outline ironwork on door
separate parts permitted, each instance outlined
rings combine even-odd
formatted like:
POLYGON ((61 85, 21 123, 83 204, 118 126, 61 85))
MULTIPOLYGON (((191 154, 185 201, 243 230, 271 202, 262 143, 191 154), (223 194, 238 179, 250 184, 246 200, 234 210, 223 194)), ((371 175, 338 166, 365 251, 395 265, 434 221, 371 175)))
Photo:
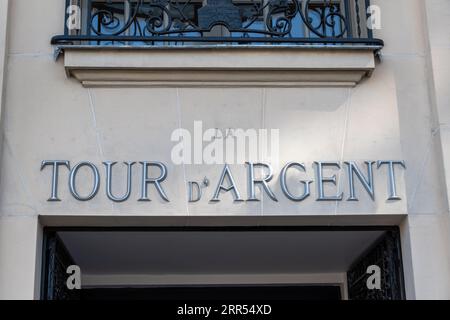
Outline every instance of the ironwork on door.
POLYGON ((45 300, 76 300, 80 298, 79 294, 79 290, 69 290, 67 286, 67 278, 68 280, 67 268, 72 265, 75 265, 75 261, 71 256, 61 240, 56 233, 47 233, 45 240, 44 249, 45 251, 44 256, 43 285, 42 298, 45 300))
POLYGON ((399 230, 389 231, 354 264, 347 273, 348 287, 348 296, 350 300, 405 300, 405 295, 401 251, 399 230), (368 285, 368 280, 371 281, 370 277, 379 277, 379 288, 373 288, 368 285), (368 271, 374 266, 379 271, 379 275, 368 271))

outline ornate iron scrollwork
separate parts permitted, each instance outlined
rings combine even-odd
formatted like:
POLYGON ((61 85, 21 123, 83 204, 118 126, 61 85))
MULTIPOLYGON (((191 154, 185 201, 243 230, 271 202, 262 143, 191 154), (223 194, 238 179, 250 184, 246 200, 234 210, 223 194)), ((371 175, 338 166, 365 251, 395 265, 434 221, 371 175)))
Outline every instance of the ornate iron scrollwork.
POLYGON ((129 0, 119 1, 85 0, 89 18, 85 23, 84 31, 53 37, 53 44, 71 39, 81 41, 131 41, 154 45, 156 41, 168 42, 205 41, 214 36, 218 41, 231 42, 302 43, 365 43, 383 45, 381 40, 371 39, 371 33, 362 34, 361 27, 360 11, 368 5, 368 1, 362 0, 217 0, 202 1, 198 0, 129 0), (210 30, 219 25, 226 29, 225 36, 216 36, 210 30))

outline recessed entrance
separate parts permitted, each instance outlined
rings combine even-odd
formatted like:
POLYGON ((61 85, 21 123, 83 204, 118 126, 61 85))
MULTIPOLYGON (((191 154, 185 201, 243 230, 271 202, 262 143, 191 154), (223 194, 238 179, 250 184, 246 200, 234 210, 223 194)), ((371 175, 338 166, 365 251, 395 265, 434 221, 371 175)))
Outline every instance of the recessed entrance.
POLYGON ((109 299, 188 300, 335 300, 350 298, 355 299, 400 299, 404 298, 398 230, 377 228, 364 229, 350 228, 164 228, 136 229, 71 229, 46 229, 43 281, 43 299, 79 299, 86 300, 109 299), (79 265, 82 276, 82 290, 68 290, 66 282, 70 275, 66 272, 69 265, 79 265), (369 289, 366 285, 367 278, 371 275, 366 272, 369 265, 377 265, 380 269, 381 289, 369 289))

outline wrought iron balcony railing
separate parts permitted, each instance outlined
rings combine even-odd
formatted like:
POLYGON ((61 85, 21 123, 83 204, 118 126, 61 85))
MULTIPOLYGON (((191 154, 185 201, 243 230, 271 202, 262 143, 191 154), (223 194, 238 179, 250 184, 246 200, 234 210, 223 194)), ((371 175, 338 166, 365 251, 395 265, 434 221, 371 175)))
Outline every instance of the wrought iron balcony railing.
POLYGON ((65 32, 52 38, 52 44, 105 46, 109 45, 148 46, 194 45, 203 43, 218 44, 226 43, 230 45, 278 44, 293 45, 344 45, 383 46, 383 41, 373 38, 372 30, 368 26, 370 0, 66 0, 65 32))

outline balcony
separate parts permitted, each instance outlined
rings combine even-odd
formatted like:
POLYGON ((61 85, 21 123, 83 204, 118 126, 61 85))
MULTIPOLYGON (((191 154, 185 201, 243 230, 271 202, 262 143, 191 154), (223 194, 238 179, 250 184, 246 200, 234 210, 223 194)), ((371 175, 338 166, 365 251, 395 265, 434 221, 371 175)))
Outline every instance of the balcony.
POLYGON ((58 52, 66 52, 65 65, 68 75, 79 79, 85 86, 136 85, 224 85, 236 83, 240 85, 279 85, 283 86, 324 85, 355 86, 365 75, 370 75, 375 66, 374 53, 383 47, 383 41, 374 37, 368 22, 370 0, 134 0, 66 0, 64 35, 53 36, 51 43, 57 47, 58 52))
POLYGON ((344 45, 383 46, 383 41, 373 38, 372 30, 367 27, 369 1, 365 0, 188 0, 170 0, 66 0, 66 22, 64 35, 53 36, 52 44, 71 44, 99 46, 104 45, 160 46, 189 45, 206 43, 213 44, 249 45, 260 44, 280 45, 344 45))

